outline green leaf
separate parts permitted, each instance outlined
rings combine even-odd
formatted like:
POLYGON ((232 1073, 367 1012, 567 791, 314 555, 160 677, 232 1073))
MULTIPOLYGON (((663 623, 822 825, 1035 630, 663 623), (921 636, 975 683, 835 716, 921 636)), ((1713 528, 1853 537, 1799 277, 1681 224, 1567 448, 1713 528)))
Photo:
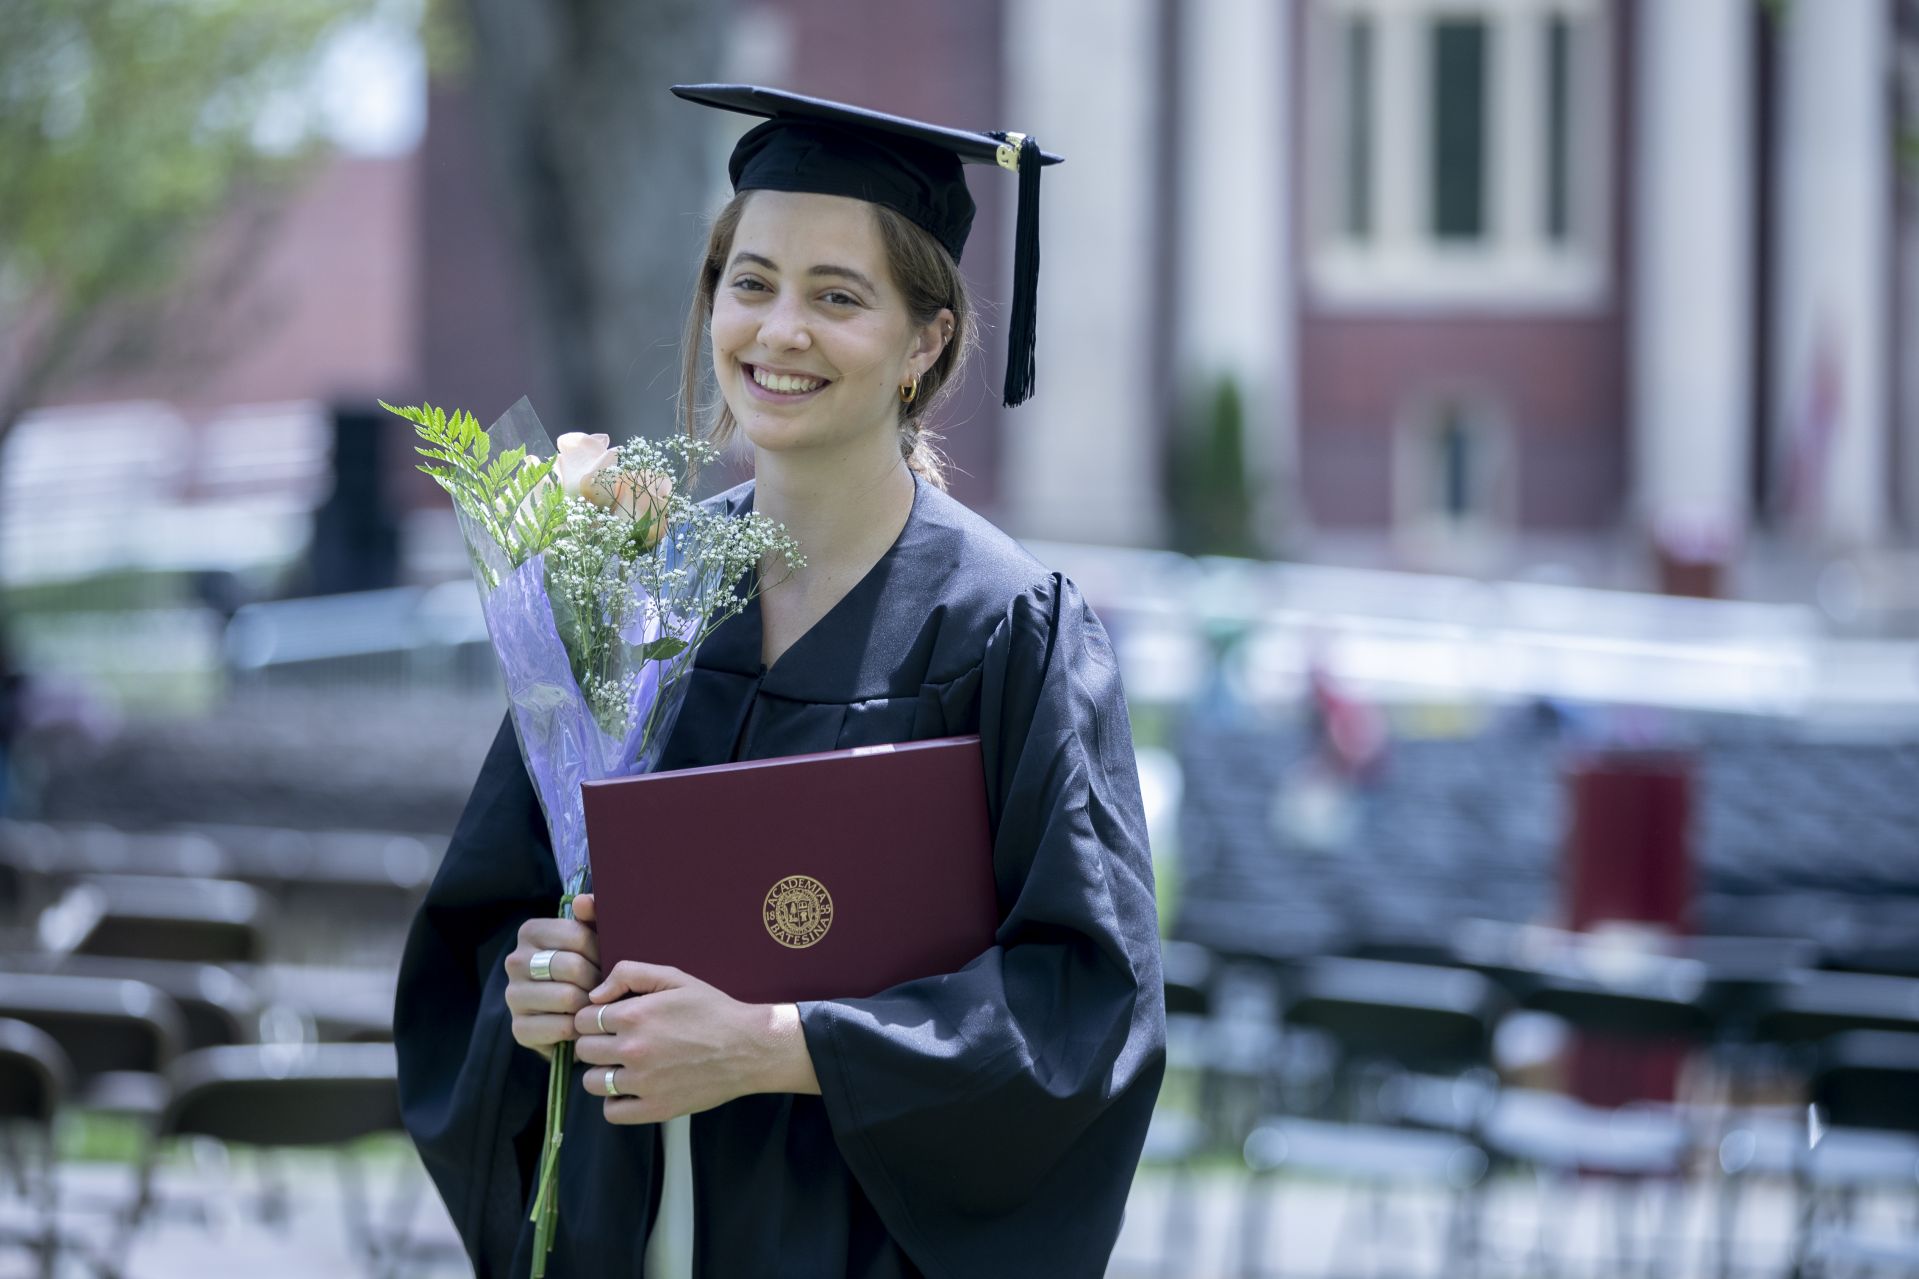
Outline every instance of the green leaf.
POLYGON ((525 454, 523 448, 517 448, 495 458, 487 468, 486 475, 490 487, 497 489, 506 484, 514 469, 519 466, 521 457, 525 454))
POLYGON ((641 652, 642 660, 653 661, 668 660, 678 655, 687 648, 686 642, 674 637, 663 637, 644 646, 641 652))

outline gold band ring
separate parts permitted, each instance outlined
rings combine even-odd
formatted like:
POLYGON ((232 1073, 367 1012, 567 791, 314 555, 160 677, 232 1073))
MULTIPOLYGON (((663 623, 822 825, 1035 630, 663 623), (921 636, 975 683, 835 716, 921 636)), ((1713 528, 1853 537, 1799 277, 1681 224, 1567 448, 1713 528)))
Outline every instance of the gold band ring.
POLYGON ((551 949, 536 951, 529 962, 529 975, 533 980, 542 981, 552 980, 551 965, 558 952, 551 949))
POLYGON ((616 1083, 616 1075, 618 1067, 606 1067, 603 1078, 604 1092, 609 1099, 625 1096, 618 1089, 616 1083))

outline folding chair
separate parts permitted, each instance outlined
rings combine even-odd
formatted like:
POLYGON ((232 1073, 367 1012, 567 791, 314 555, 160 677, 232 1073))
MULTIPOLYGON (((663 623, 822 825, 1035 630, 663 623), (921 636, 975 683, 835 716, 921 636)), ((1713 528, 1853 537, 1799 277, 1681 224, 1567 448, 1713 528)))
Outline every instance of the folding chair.
MULTIPOLYGON (((1634 1252, 1643 1252, 1638 1265, 1648 1274, 1660 1273, 1668 1264, 1668 1254, 1650 1240, 1644 1249, 1635 1248, 1634 1209, 1648 1186, 1673 1186, 1683 1180, 1694 1144, 1692 1129, 1668 1107, 1655 1105, 1591 1106, 1558 1093, 1510 1088, 1502 1090, 1480 1128, 1486 1148, 1497 1163, 1531 1168, 1542 1199, 1527 1273, 1555 1273, 1563 1269, 1562 1259, 1549 1255, 1548 1228, 1565 1226, 1548 1209, 1547 1192, 1568 1193, 1583 1178, 1602 1177, 1613 1192, 1611 1202, 1616 1238, 1609 1273, 1628 1273, 1634 1266, 1634 1252)), ((1675 1190, 1655 1206, 1657 1239, 1669 1238, 1682 1197, 1675 1190)))
POLYGON ((71 1067, 52 1038, 31 1024, 0 1017, 0 1159, 22 1202, 33 1206, 36 1216, 33 1227, 22 1232, 0 1231, 0 1243, 21 1243, 38 1256, 41 1276, 51 1277, 54 1272, 61 1241, 57 1226, 57 1167, 54 1121, 70 1085, 71 1067))
POLYGON ((265 1150, 324 1147, 337 1150, 344 1216, 349 1235, 369 1274, 380 1275, 406 1261, 406 1239, 419 1191, 419 1178, 402 1173, 385 1226, 372 1222, 364 1196, 365 1181, 349 1147, 364 1136, 403 1132, 399 1108, 396 1055, 390 1044, 268 1044, 209 1048, 182 1055, 169 1073, 170 1099, 155 1127, 141 1163, 134 1200, 127 1209, 111 1270, 122 1269, 136 1234, 157 1202, 153 1182, 158 1160, 169 1142, 194 1137, 265 1150))
POLYGON ((237 881, 166 876, 94 875, 72 886, 65 895, 42 913, 40 924, 41 944, 51 953, 223 964, 253 964, 264 959, 269 908, 261 891, 237 881))
POLYGON ((1189 1256, 1195 1224, 1191 1181, 1194 1162, 1212 1146, 1216 1080, 1211 1051, 1210 1020, 1210 985, 1215 961, 1208 950, 1192 942, 1168 941, 1162 944, 1162 967, 1167 1024, 1168 1071, 1189 1072, 1195 1080, 1197 1113, 1161 1105, 1155 1109, 1142 1152, 1142 1160, 1170 1167, 1167 1205, 1160 1238, 1160 1271, 1170 1278, 1179 1272, 1182 1257, 1189 1256))
POLYGON ((1811 1112, 1810 1143, 1799 1159, 1797 1179, 1802 1208, 1794 1248, 1794 1279, 1831 1273, 1919 1275, 1919 1131, 1919 1035, 1855 1030, 1821 1043, 1810 1083, 1811 1112), (1876 1232, 1857 1219, 1860 1196, 1874 1190, 1886 1191, 1894 1201, 1886 1206, 1899 1221, 1876 1232))
POLYGON ((162 1109, 166 1093, 163 1075, 185 1038, 185 1023, 176 1004, 157 988, 136 980, 14 971, 0 983, 0 1016, 28 1022, 56 1041, 72 1066, 75 1089, 70 1098, 82 1108, 150 1116, 162 1109))
MULTIPOLYGON (((1613 1265, 1623 1269, 1637 1262, 1650 1274, 1664 1269, 1673 1250, 1695 1138, 1692 1115, 1668 1101, 1592 1104, 1556 1095, 1507 1090, 1487 1119, 1487 1144, 1494 1157, 1530 1166, 1540 1186, 1566 1191, 1597 1177, 1609 1188, 1615 1229, 1613 1265), (1653 1226, 1643 1240, 1634 1228, 1639 1208, 1649 1205, 1653 1226)), ((1654 952, 1621 952, 1575 934, 1560 934, 1554 945, 1530 964, 1513 957, 1501 974, 1527 1011, 1553 1015, 1592 1038, 1587 1050, 1614 1053, 1638 1044, 1673 1050, 1709 1045, 1716 1026, 1710 969, 1699 960, 1654 952)), ((1534 1247, 1534 1266, 1548 1266, 1544 1211, 1534 1247)), ((1615 1100, 1632 1089, 1610 1080, 1615 1100)))
POLYGON ((1365 1121, 1379 1117, 1379 1091, 1387 1081, 1408 1074, 1452 1078, 1489 1067, 1492 1029, 1508 1002, 1492 984, 1475 972, 1456 967, 1326 957, 1301 964, 1286 982, 1284 1021, 1290 1029, 1319 1031, 1337 1047, 1332 1104, 1333 1117, 1365 1121))
POLYGON ((32 953, 0 956, 0 981, 15 973, 66 975, 92 979, 135 980, 156 988, 174 1002, 184 1020, 183 1050, 256 1041, 262 1001, 246 976, 226 966, 172 961, 32 953))
MULTIPOLYGON (((1886 1146, 1877 1133, 1862 1137, 1851 1130, 1827 1131, 1815 1158, 1807 1106, 1737 1107, 1716 1148, 1721 1174, 1713 1244, 1717 1254, 1714 1272, 1723 1278, 1734 1272, 1746 1189, 1760 1179, 1790 1184, 1801 1201, 1798 1234, 1845 1197, 1844 1186, 1869 1187, 1875 1174, 1872 1149, 1886 1146)), ((1810 1079, 1819 1067, 1823 1045, 1849 1032, 1877 1030, 1919 1035, 1919 980, 1907 977, 1801 968, 1783 975, 1756 999, 1744 1020, 1744 1058, 1800 1080, 1810 1079)))
POLYGON ((295 1039, 311 1042, 391 1043, 395 977, 392 969, 300 964, 273 964, 249 971, 250 984, 262 1001, 262 1038, 295 1039))
POLYGON ((159 959, 135 959, 74 954, 57 963, 56 973, 96 978, 115 978, 141 981, 165 993, 181 1011, 185 1031, 181 1051, 255 1042, 263 1001, 247 979, 233 969, 219 964, 159 959))
POLYGON ((1444 1075, 1448 1084, 1488 1069, 1493 1024, 1504 1003, 1497 991, 1480 975, 1463 969, 1356 959, 1324 958, 1303 963, 1287 983, 1285 1022, 1289 1029, 1317 1031, 1338 1046, 1326 1119, 1274 1115, 1259 1122, 1243 1145, 1243 1157, 1250 1174, 1242 1204, 1241 1267, 1248 1279, 1267 1271, 1267 1219, 1275 1197, 1263 1184, 1270 1174, 1288 1171, 1320 1173, 1365 1185, 1371 1193, 1372 1235, 1377 1243, 1387 1233, 1387 1192, 1422 1185, 1440 1188, 1448 1200, 1442 1252, 1476 1254, 1478 1199, 1489 1163, 1468 1123, 1458 1131, 1423 1130, 1394 1123, 1400 1113, 1382 1101, 1399 1094, 1402 1081, 1444 1075))
POLYGON ((1845 972, 1803 971, 1777 987, 1769 1004, 1756 1016, 1755 1037, 1773 1043, 1812 1043, 1847 1032, 1865 1029, 1919 1034, 1919 978, 1845 972))

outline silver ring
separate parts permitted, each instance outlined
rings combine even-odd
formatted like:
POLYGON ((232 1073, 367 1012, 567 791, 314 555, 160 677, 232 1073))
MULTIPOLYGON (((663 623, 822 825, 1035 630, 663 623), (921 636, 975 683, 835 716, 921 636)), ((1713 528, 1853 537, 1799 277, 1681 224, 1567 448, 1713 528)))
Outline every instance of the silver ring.
POLYGON ((604 1035, 610 1034, 604 1024, 604 1015, 609 1005, 603 1004, 596 1007, 596 1024, 599 1034, 604 1035))
POLYGON ((551 949, 536 951, 529 962, 529 974, 532 979, 538 981, 552 981, 551 964, 558 952, 551 949))
POLYGON ((625 1096, 618 1089, 616 1083, 617 1066, 610 1066, 605 1069, 603 1081, 605 1095, 609 1098, 615 1098, 625 1096))

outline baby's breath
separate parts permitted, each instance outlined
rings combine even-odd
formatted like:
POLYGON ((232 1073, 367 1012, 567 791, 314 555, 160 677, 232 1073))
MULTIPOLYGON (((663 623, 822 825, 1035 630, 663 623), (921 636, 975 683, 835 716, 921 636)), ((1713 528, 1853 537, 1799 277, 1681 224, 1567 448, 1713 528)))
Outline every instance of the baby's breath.
MULTIPOLYGON (((583 699, 601 730, 618 739, 632 732, 645 663, 656 662, 659 688, 683 676, 697 647, 724 621, 740 612, 763 587, 757 569, 763 563, 784 562, 789 573, 805 565, 797 545, 779 524, 757 513, 731 516, 702 507, 685 495, 688 477, 719 458, 719 450, 705 440, 635 438, 617 447, 618 461, 595 481, 604 497, 626 482, 642 510, 611 510, 563 491, 549 479, 554 465, 516 449, 492 458, 490 440, 471 415, 422 407, 390 410, 410 420, 429 447, 417 450, 438 465, 419 467, 434 477, 481 530, 510 570, 539 554, 553 617, 583 699), (644 495, 658 491, 660 476, 671 482, 671 493, 661 511, 644 495), (651 623, 651 642, 633 641, 651 623)), ((485 591, 498 587, 500 574, 476 547, 475 564, 485 591)), ((641 748, 660 726, 654 713, 670 699, 655 697, 642 710, 648 717, 641 748)))

